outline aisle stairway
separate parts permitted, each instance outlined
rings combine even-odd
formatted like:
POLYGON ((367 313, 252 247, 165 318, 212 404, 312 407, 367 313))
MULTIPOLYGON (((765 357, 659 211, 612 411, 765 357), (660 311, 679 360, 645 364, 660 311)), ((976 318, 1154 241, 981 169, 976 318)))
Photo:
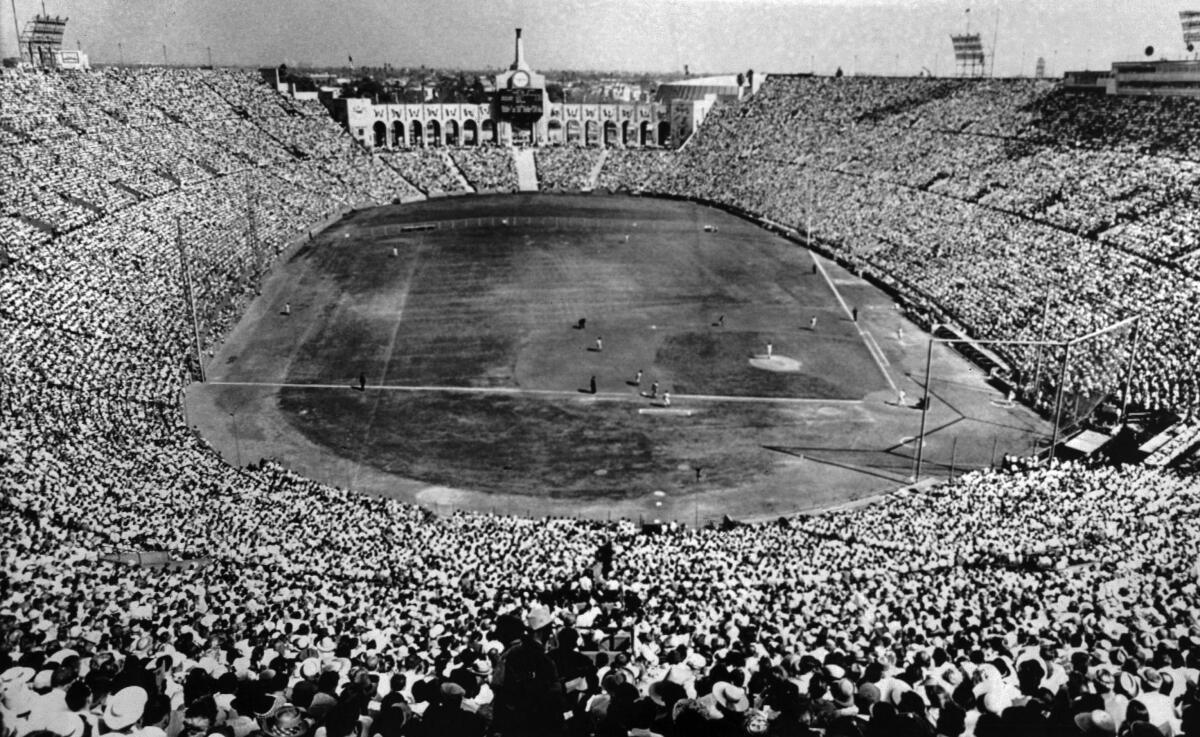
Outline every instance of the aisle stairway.
POLYGON ((518 191, 525 192, 535 192, 539 190, 539 185, 533 149, 523 148, 511 148, 514 159, 518 182, 518 191))
POLYGON ((608 156, 609 150, 606 148, 601 151, 601 154, 592 170, 590 171, 587 179, 582 189, 584 191, 592 191, 597 185, 599 177, 608 156))
POLYGON ((476 192, 476 188, 469 181, 460 167, 446 149, 441 149, 441 154, 445 162, 447 167, 457 178, 464 191, 471 193, 476 192))

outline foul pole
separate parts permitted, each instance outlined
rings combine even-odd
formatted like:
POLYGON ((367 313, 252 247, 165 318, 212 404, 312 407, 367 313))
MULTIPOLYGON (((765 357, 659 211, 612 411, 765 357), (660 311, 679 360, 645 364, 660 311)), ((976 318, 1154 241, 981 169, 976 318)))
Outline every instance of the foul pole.
POLYGON ((916 443, 917 443, 914 467, 913 482, 919 481, 920 475, 922 469, 924 440, 926 428, 928 409, 930 402, 931 365, 933 345, 938 340, 933 334, 937 331, 938 323, 931 325, 931 334, 928 342, 926 366, 924 381, 920 430, 916 443))

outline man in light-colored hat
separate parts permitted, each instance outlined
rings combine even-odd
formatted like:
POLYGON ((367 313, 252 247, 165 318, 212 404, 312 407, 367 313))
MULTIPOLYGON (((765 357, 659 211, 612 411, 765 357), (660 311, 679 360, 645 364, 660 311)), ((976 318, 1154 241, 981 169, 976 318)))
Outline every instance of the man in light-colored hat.
POLYGON ((1164 681, 1162 674, 1153 668, 1145 667, 1140 673, 1143 690, 1137 698, 1147 709, 1150 724, 1156 726, 1166 734, 1172 733, 1168 727, 1174 720, 1174 713, 1173 702, 1170 697, 1161 692, 1164 681))
POLYGON ((285 704, 274 712, 263 724, 262 732, 269 737, 304 737, 309 733, 310 725, 305 718, 302 710, 295 706, 289 704, 285 704))
POLYGON ((713 685, 711 694, 715 705, 724 712, 743 713, 749 708, 749 701, 744 689, 724 681, 719 681, 713 685))
POLYGON ((35 698, 29 719, 30 730, 45 730, 54 716, 60 713, 68 713, 72 710, 67 705, 67 691, 75 681, 77 672, 74 668, 59 665, 51 671, 42 671, 42 673, 51 672, 49 690, 35 698))
POLYGON ((533 606, 526 616, 525 621, 528 628, 535 633, 543 629, 552 623, 552 617, 550 611, 545 606, 533 606))
POLYGON ((26 667, 11 667, 0 674, 0 699, 4 696, 10 688, 15 688, 24 687, 32 681, 36 674, 33 668, 26 667))
POLYGON ((44 726, 44 730, 59 737, 83 737, 85 733, 85 725, 83 721, 77 714, 70 712, 58 712, 44 726))
POLYGON ((1117 734, 1117 726, 1110 714, 1103 710, 1093 710, 1093 711, 1080 713, 1074 717, 1075 724, 1082 734, 1088 737, 1106 737, 1117 734))
POLYGON ((1096 669, 1093 681, 1096 693, 1103 699, 1105 711, 1113 718, 1115 724, 1120 725, 1128 705, 1128 699, 1115 692, 1115 676, 1111 667, 1102 665, 1096 669))
POLYGON ((18 734, 22 734, 29 730, 29 718, 31 710, 37 698, 37 693, 28 687, 28 682, 15 682, 4 690, 0 703, 0 719, 6 730, 11 730, 18 734))
POLYGON ((110 696, 103 712, 102 721, 109 732, 115 732, 125 734, 132 734, 142 717, 148 698, 147 692, 141 686, 128 686, 110 696))

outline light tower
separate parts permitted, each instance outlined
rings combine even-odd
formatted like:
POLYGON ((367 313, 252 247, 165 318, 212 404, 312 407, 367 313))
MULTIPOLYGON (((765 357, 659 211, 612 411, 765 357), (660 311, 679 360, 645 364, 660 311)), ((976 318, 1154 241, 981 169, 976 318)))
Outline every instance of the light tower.
POLYGON ((522 33, 522 28, 515 28, 515 55, 513 64, 510 66, 510 70, 523 70, 528 71, 529 67, 525 60, 522 33))
POLYGON ((534 71, 526 61, 521 28, 515 30, 514 60, 508 69, 495 77, 496 101, 494 111, 498 123, 499 143, 521 142, 534 144, 545 139, 547 134, 547 124, 545 113, 549 106, 547 97, 545 76, 534 71))

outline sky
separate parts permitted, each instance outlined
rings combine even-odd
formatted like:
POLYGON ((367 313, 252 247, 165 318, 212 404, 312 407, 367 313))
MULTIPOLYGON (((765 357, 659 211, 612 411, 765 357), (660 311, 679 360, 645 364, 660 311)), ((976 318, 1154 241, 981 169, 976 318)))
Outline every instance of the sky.
POLYGON ((1177 11, 1200 7, 1200 0, 976 0, 542 0, 107 0, 0 0, 0 55, 13 56, 16 36, 11 3, 22 25, 44 5, 50 14, 70 17, 64 47, 81 48, 97 63, 203 64, 211 56, 216 65, 339 65, 352 56, 356 65, 426 66, 500 70, 513 60, 513 28, 523 26, 527 59, 534 68, 665 72, 722 73, 751 69, 769 73, 807 72, 915 75, 923 69, 942 76, 955 72, 949 35, 967 29, 981 32, 986 49, 995 49, 994 72, 997 76, 1031 75, 1038 57, 1045 57, 1048 74, 1057 76, 1067 69, 1107 68, 1112 61, 1145 58, 1146 46, 1154 46, 1154 57, 1185 58, 1177 11))

